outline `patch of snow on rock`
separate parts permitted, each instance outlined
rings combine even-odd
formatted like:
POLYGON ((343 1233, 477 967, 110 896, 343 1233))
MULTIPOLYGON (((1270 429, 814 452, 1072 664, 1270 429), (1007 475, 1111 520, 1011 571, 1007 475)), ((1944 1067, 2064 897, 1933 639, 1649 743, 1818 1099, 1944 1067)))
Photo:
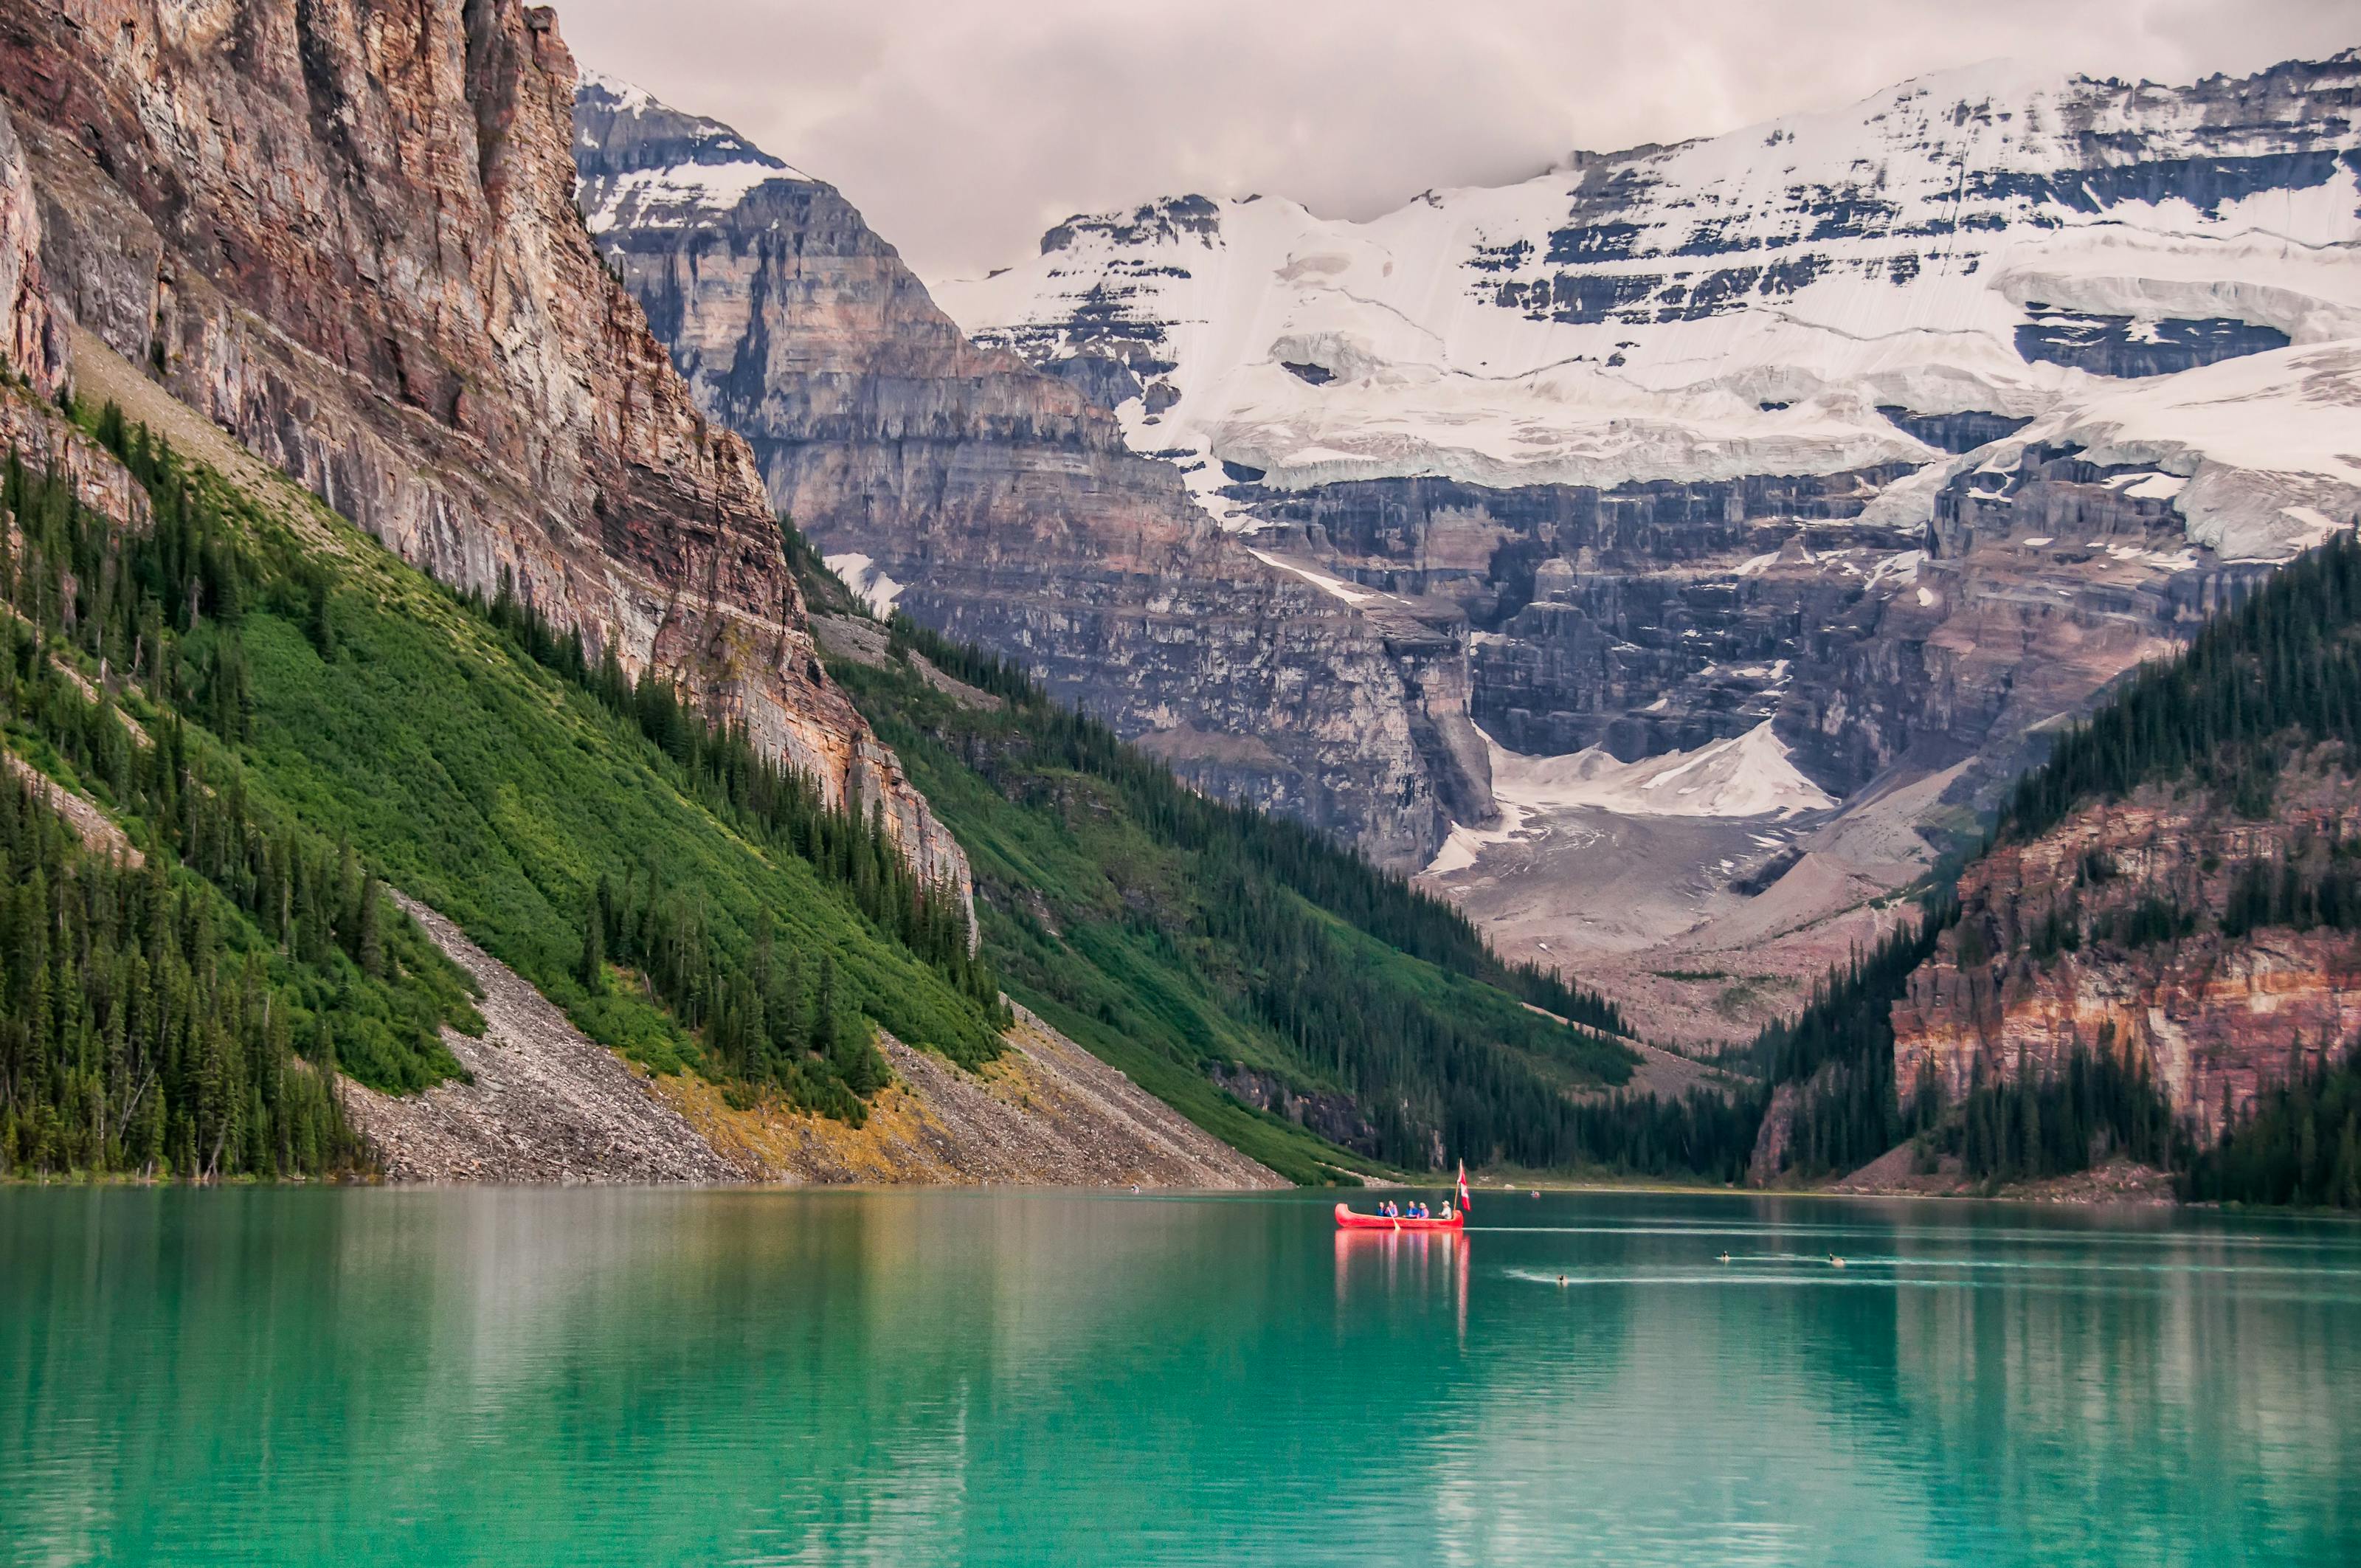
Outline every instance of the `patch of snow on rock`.
POLYGON ((907 586, 891 579, 867 554, 849 553, 825 556, 823 563, 865 601, 880 618, 892 616, 896 600, 907 586))
POLYGON ((1246 553, 1267 565, 1299 576, 1335 598, 1348 604, 1358 605, 1367 603, 1379 597, 1376 592, 1353 587, 1334 576, 1249 546, 1246 553))
POLYGON ((1630 815, 1728 817, 1785 817, 1834 808, 1839 803, 1796 769, 1768 718, 1746 733, 1694 749, 1624 763, 1599 747, 1550 758, 1527 756, 1490 744, 1495 797, 1503 805, 1535 812, 1582 806, 1630 815))

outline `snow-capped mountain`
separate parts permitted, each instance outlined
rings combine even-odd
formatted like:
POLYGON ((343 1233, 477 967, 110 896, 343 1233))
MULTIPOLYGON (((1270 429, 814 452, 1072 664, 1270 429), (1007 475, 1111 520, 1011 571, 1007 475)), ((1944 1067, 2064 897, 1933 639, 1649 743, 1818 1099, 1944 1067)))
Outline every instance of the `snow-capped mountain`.
POLYGON ((1912 81, 1850 106, 1676 146, 1583 155, 1514 187, 1433 192, 1371 222, 1324 220, 1283 199, 1182 196, 1060 224, 1024 264, 937 292, 972 336, 1015 348, 1115 411, 1134 448, 1173 461, 1208 512, 1330 593, 1455 605, 1468 620, 1468 709, 1489 737, 1501 828, 1455 833, 1434 874, 1511 948, 1554 962, 1605 901, 1626 913, 1678 894, 1596 948, 1727 927, 1801 931, 1926 863, 1915 828, 1960 824, 2112 679, 2175 644, 2262 570, 2361 515, 2361 50, 2174 88, 1991 64, 1912 81), (1642 782, 1701 752, 1844 799, 1825 825, 1764 826, 1736 794, 1681 797, 1695 817, 1665 817, 1642 782), (1731 904, 1781 866, 1818 891, 1731 904))
MULTIPOLYGON (((2361 51, 2180 88, 2053 75, 2000 63, 1916 79, 1854 105, 1669 148, 1585 156, 1515 187, 1434 192, 1369 223, 1322 220, 1285 199, 1181 197, 1068 221, 1045 235, 1039 257, 983 280, 939 285, 939 301, 970 332, 1112 390, 1138 449, 1188 455, 1193 488, 1218 515, 1237 510, 1224 488, 1247 474, 1274 488, 1401 476, 1439 476, 1491 487, 1713 479, 1924 464, 2037 417, 2064 415, 2135 378, 2168 377, 2222 360, 2361 337, 2361 51)), ((2278 554, 2317 529, 2260 511, 2245 519, 2241 544, 2278 554)), ((2345 521, 2361 506, 2361 477, 2337 475, 2345 521)))
POLYGON ((577 98, 600 105, 603 118, 575 129, 577 171, 586 154, 598 159, 601 172, 589 190, 582 216, 594 236, 620 226, 632 229, 691 228, 736 208, 757 188, 773 181, 816 183, 810 176, 745 141, 724 125, 675 114, 632 83, 594 71, 582 73, 577 98))

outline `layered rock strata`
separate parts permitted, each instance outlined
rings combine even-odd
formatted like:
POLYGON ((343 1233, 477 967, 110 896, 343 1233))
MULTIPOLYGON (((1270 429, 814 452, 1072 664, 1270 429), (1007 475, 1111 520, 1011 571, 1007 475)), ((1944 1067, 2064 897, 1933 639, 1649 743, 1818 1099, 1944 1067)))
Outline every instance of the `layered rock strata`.
POLYGON ((1254 539, 1353 587, 1448 606, 1469 622, 1466 703, 1473 718, 1511 751, 1547 756, 1598 747, 1627 762, 1733 738, 1770 719, 1799 766, 1830 794, 1850 798, 1901 766, 1933 772, 1978 759, 1954 799, 1972 805, 2024 764, 2043 726, 2082 708, 2121 672, 2171 648, 2268 568, 2190 543, 2173 503, 2185 482, 2146 464, 2094 465, 2075 449, 2027 446, 2013 466, 1968 470, 1931 494, 1928 523, 1879 518, 1877 504, 1908 470, 1896 466, 1830 475, 1494 489, 1439 477, 1356 481, 1290 492, 1233 485, 1224 493, 1262 520, 1254 539))
POLYGON ((2146 1069, 2180 1122, 2203 1145, 2245 1118, 2261 1091, 2346 1055, 2361 1036, 2361 942, 2353 932, 2269 926, 2225 936, 2214 916, 2231 906, 2231 885, 2252 865, 2319 864, 2334 842, 2361 835, 2354 779, 2338 768, 2317 766, 2283 774, 2268 820, 2242 820, 2203 790, 2151 786, 2125 801, 2088 806, 2037 839, 1998 847, 1971 866, 1960 883, 1961 917, 1893 1008, 1896 1080, 1905 1096, 1926 1081, 1944 1102, 1957 1102, 1977 1082, 2005 1084, 2025 1074, 2055 1079, 2076 1052, 2107 1052, 2146 1069), (2080 935, 2072 946, 2033 939, 2054 914, 2080 935), (2126 919, 2146 905, 2152 911, 2146 940, 2125 941, 2126 919), (2186 916, 2185 929, 2165 931, 2163 915, 2186 916))
MULTIPOLYGON (((116 352, 405 556, 458 588, 490 591, 505 574, 525 599, 633 671, 659 670, 843 802, 883 808, 915 863, 964 888, 964 857, 818 664, 770 509, 746 448, 699 413, 631 297, 609 276, 573 211, 570 147, 574 66, 548 10, 500 0, 400 6, 376 0, 0 0, 0 94, 12 109, 38 203, 39 261, 58 304, 116 352)), ((19 230, 15 210, 0 205, 0 242, 19 230)))
POLYGON ((1170 467, 1129 452, 1096 387, 1042 375, 1014 356, 974 346, 837 191, 752 148, 727 126, 669 110, 632 88, 593 81, 576 100, 576 152, 588 226, 666 343, 704 411, 746 435, 774 501, 876 601, 1027 665, 1054 693, 1145 743, 1201 787, 1339 830, 1387 862, 1415 865, 1433 852, 1451 819, 1489 819, 1482 751, 1465 716, 1464 627, 1454 609, 1334 594, 1213 528, 1170 467))

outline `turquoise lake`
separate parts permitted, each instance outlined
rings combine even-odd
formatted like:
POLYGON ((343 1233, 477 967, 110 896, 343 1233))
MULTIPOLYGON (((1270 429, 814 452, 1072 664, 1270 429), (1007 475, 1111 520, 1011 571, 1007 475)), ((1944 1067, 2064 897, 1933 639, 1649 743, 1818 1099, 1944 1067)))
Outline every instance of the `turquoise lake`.
POLYGON ((2361 1226, 2325 1220, 1714 1196, 1479 1193, 1466 1237, 1337 1236, 1327 1197, 961 1192, 262 1190, 220 1191, 0 1188, 0 1562, 32 1563, 2361 1563, 2361 1226))

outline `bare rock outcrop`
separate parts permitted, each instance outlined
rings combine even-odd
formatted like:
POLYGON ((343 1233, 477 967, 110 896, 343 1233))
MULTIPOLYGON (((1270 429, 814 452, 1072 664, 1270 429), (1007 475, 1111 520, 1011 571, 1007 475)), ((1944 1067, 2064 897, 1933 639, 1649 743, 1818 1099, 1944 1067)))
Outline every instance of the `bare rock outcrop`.
POLYGON ((67 355, 63 328, 43 274, 39 207, 23 150, 9 116, 0 109, 0 358, 39 396, 52 396, 65 378, 67 355))
POLYGON ((1962 1098, 1975 1082, 2007 1083, 2026 1073, 2054 1079, 2076 1052, 2107 1052, 2147 1071, 2180 1123, 2202 1144, 2214 1140, 2246 1116, 2262 1091, 2344 1057, 2361 1037, 2361 939, 2354 932, 2263 924, 2233 937, 2212 916, 2230 906, 2232 883, 2256 863, 2270 867, 2323 856, 2331 843, 2361 836, 2361 804, 2342 771, 2296 770, 2282 777, 2270 820, 2243 820, 2206 790, 2150 785, 2125 801, 2089 806, 2038 839, 1998 846, 1971 867, 1960 883, 1962 915, 1893 1008, 1896 1082, 1905 1097, 1927 1080, 1947 1103, 1962 1098), (2068 944, 2037 938, 2053 916, 2082 934, 2068 944), (2146 931, 2128 940, 2129 918, 2146 910, 2146 931))
MULTIPOLYGON (((0 0, 0 80, 38 195, 38 256, 55 302, 114 349, 412 561, 456 587, 489 591, 505 573, 522 597, 633 670, 659 669, 842 801, 882 807, 913 861, 964 887, 965 858, 818 663, 770 508, 745 445, 698 412, 634 302, 609 274, 574 210, 570 143, 575 68, 549 10, 504 0, 400 5, 386 0, 0 0)), ((36 225, 0 201, 0 259, 36 225)), ((3 325, 25 338, 33 317, 22 310, 3 325)))
POLYGON ((85 848, 95 854, 119 859, 124 865, 136 870, 146 863, 145 854, 131 842, 121 828, 87 797, 59 784, 12 751, 0 751, 0 770, 8 779, 21 783, 67 823, 85 848))

